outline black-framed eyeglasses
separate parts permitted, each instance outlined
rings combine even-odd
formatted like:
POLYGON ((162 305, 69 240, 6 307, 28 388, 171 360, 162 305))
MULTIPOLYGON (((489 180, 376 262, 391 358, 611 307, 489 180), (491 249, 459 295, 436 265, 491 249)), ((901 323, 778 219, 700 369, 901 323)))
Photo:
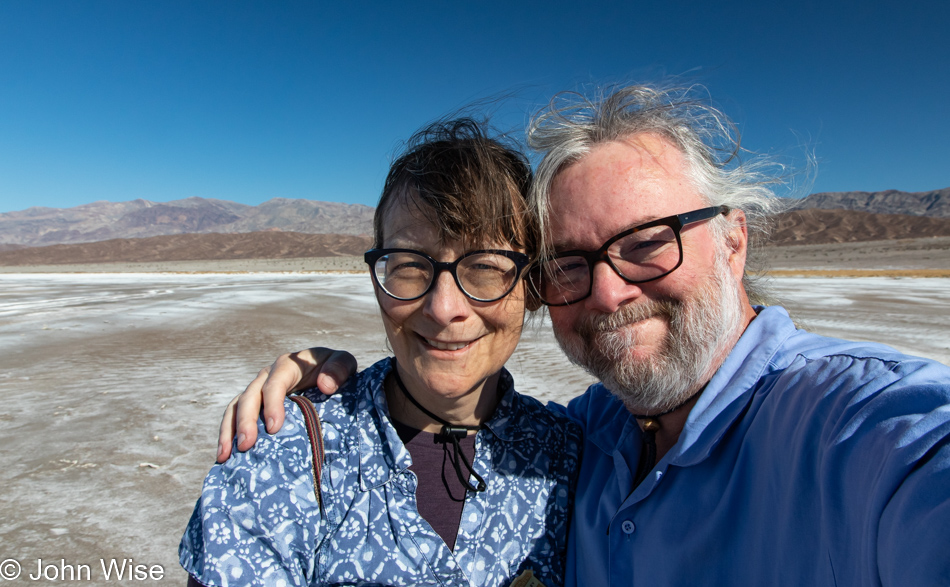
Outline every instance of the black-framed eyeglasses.
POLYGON ((686 226, 722 215, 727 215, 730 210, 727 206, 714 206, 658 219, 624 231, 608 239, 598 251, 573 250, 561 252, 540 262, 529 270, 529 280, 542 302, 550 306, 564 306, 584 299, 591 295, 594 268, 597 262, 605 262, 624 280, 632 284, 644 283, 664 277, 678 268, 683 262, 683 251, 680 232, 686 226))
POLYGON ((478 250, 467 252, 453 262, 439 262, 422 252, 410 249, 397 249, 374 249, 364 253, 364 260, 369 265, 373 279, 377 286, 390 296, 398 300, 409 301, 417 299, 427 294, 442 271, 450 272, 460 290, 470 299, 480 302, 493 302, 505 297, 513 290, 529 261, 528 255, 508 250, 478 250))

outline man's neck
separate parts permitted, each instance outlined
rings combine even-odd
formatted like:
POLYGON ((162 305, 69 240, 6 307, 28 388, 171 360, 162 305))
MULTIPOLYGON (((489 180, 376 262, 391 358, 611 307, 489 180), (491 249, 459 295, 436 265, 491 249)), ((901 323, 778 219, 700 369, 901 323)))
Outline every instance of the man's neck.
MULTIPOLYGON (((703 383, 697 386, 693 396, 685 403, 669 413, 653 419, 660 424, 655 434, 656 452, 656 462, 660 461, 664 456, 677 442, 692 409, 702 394, 701 392, 726 360, 746 329, 756 316, 754 309, 747 302, 743 304, 744 308, 743 323, 730 340, 725 341, 721 351, 714 364, 702 379, 703 383)), ((644 425, 644 420, 637 420, 642 430, 644 425)))
MULTIPOLYGON (((701 394, 697 393, 684 404, 671 412, 653 419, 659 423, 659 429, 655 432, 656 452, 656 462, 659 462, 670 449, 676 444, 685 424, 690 412, 701 394)), ((646 421, 638 419, 637 421, 642 430, 646 421)))

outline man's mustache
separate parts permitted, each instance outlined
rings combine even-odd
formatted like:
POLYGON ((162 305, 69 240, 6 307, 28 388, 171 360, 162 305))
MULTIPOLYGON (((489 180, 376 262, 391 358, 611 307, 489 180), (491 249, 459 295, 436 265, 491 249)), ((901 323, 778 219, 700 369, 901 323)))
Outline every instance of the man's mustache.
POLYGON ((650 300, 646 302, 625 305, 613 313, 590 316, 577 328, 581 335, 588 339, 600 333, 611 332, 624 326, 655 317, 662 317, 670 321, 676 314, 679 304, 670 300, 650 300))

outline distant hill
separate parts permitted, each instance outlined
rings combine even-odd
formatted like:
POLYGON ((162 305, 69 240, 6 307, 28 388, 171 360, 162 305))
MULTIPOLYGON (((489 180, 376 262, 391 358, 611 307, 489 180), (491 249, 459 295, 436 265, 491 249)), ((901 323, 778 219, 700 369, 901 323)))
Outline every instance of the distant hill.
POLYGON ((899 214, 936 217, 950 217, 950 187, 939 190, 913 193, 890 190, 879 192, 829 192, 812 194, 792 204, 795 209, 839 209, 884 214, 899 214))
POLYGON ((274 231, 228 234, 192 234, 168 235, 137 239, 114 239, 92 243, 64 244, 0 251, 0 265, 7 266, 123 262, 128 263, 197 260, 255 259, 277 259, 360 255, 372 246, 372 238, 368 236, 329 234, 308 234, 274 231))
POLYGON ((136 238, 191 233, 249 233, 271 229, 310 234, 333 234, 366 235, 371 233, 374 207, 297 199, 275 198, 257 206, 249 206, 228 201, 193 197, 166 203, 156 203, 141 199, 117 203, 102 201, 66 209, 36 207, 16 212, 0 213, 0 243, 33 246, 101 241, 120 238, 136 238))
MULTIPOLYGON (((99 202, 66 209, 38 208, 0 214, 0 258, 0 264, 10 264, 13 259, 37 259, 28 263, 52 263, 48 256, 76 259, 65 263, 106 261, 117 255, 145 256, 137 247, 158 247, 151 254, 164 255, 163 260, 310 257, 340 254, 359 254, 370 245, 366 237, 346 253, 337 252, 332 241, 300 240, 304 235, 336 235, 365 236, 372 233, 373 207, 297 199, 276 198, 254 207, 215 199, 190 198, 166 203, 137 200, 119 203, 99 202), (114 242, 101 248, 86 247, 67 253, 45 245, 92 243, 102 241, 114 242), (150 237, 204 235, 210 238, 191 241, 187 239, 154 240, 150 237), (43 247, 43 252, 32 252, 22 247, 43 247), (226 239, 228 235, 244 234, 246 238, 226 239), (278 237, 283 230, 287 237, 278 237)), ((915 193, 895 191, 818 193, 790 203, 792 210, 778 216, 771 245, 865 241, 947 235, 950 218, 950 188, 935 191, 915 193)), ((344 249, 351 242, 336 236, 344 249)))
MULTIPOLYGON (((39 247, 25 247, 17 245, 0 246, 0 266, 47 265, 90 263, 134 263, 203 260, 304 258, 360 255, 372 245, 372 237, 364 235, 308 234, 271 230, 262 232, 222 234, 217 233, 168 235, 136 239, 113 239, 92 243, 62 244, 39 247)), ((950 218, 933 218, 907 215, 877 214, 844 210, 810 210, 795 210, 778 215, 769 246, 807 245, 937 237, 950 237, 950 218)))
POLYGON ((776 246, 803 244, 819 244, 887 240, 950 236, 950 218, 939 218, 901 214, 877 214, 866 212, 847 210, 804 209, 790 211, 777 215, 770 240, 768 244, 776 246))

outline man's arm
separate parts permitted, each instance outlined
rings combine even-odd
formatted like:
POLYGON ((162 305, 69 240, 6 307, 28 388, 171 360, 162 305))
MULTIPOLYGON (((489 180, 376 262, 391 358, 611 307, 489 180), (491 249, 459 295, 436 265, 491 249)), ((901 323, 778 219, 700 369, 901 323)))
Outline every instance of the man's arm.
POLYGON ((263 368, 243 392, 228 403, 220 427, 216 462, 223 463, 230 457, 232 442, 237 431, 238 450, 245 451, 254 446, 258 435, 257 421, 262 415, 267 432, 273 434, 280 430, 284 422, 284 398, 294 391, 316 387, 324 394, 330 395, 336 392, 357 369, 357 360, 349 352, 318 347, 280 356, 271 366, 263 368))

